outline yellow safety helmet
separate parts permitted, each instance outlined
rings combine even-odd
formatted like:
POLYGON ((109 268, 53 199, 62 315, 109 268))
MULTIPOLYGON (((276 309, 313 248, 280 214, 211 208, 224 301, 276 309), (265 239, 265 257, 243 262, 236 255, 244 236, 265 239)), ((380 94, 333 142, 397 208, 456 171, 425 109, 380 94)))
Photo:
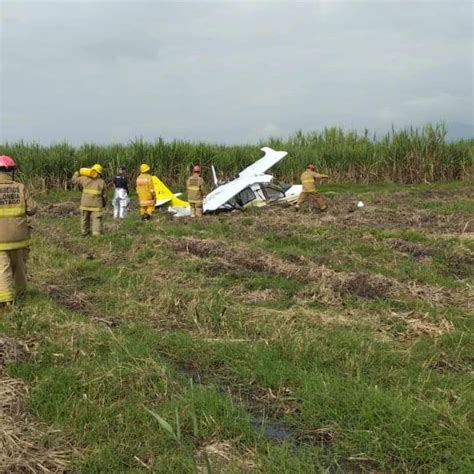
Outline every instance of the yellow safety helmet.
POLYGON ((90 168, 95 171, 99 174, 102 175, 103 173, 103 167, 99 164, 95 164, 90 168))
POLYGON ((140 167, 140 172, 142 173, 146 173, 150 171, 151 169, 149 165, 147 164, 141 164, 140 167))

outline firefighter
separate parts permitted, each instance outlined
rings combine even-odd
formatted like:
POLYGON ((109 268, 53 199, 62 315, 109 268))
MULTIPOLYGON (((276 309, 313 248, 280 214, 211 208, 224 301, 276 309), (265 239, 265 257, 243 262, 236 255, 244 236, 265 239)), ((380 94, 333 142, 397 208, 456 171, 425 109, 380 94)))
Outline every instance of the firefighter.
POLYGON ((316 187, 316 180, 319 179, 329 178, 329 176, 322 174, 316 173, 314 164, 308 163, 306 171, 302 173, 301 177, 302 187, 302 191, 299 196, 298 201, 295 207, 297 211, 303 203, 309 199, 311 199, 315 201, 321 211, 325 211, 327 209, 327 205, 325 199, 317 192, 316 187))
POLYGON ((118 169, 117 175, 114 177, 113 181, 115 189, 114 194, 113 203, 114 215, 113 213, 114 220, 118 218, 123 219, 126 217, 128 208, 130 202, 129 195, 128 180, 125 174, 125 169, 122 165, 118 169))
POLYGON ((35 214, 37 210, 37 205, 29 195, 27 190, 23 184, 14 181, 14 173, 17 167, 15 162, 11 157, 3 155, 0 158, 0 306, 9 305, 13 302, 15 294, 19 295, 23 293, 26 288, 26 264, 29 251, 30 239, 30 233, 27 221, 27 217, 35 214))
POLYGON ((100 164, 96 164, 91 167, 89 176, 81 175, 79 171, 73 174, 72 183, 78 186, 82 191, 81 203, 80 207, 81 213, 81 235, 86 236, 92 233, 93 236, 100 236, 103 232, 103 211, 106 204, 106 186, 104 180, 102 179, 103 169, 100 164))
POLYGON ((192 170, 193 174, 188 178, 187 183, 187 191, 188 201, 190 205, 191 218, 197 217, 199 218, 203 216, 203 209, 204 187, 204 181, 200 175, 201 171, 201 167, 198 165, 193 165, 192 170))
POLYGON ((137 178, 136 182, 136 186, 139 202, 139 208, 142 219, 144 221, 150 220, 155 208, 155 193, 152 176, 150 175, 151 170, 150 166, 146 164, 142 164, 140 167, 140 174, 137 178))

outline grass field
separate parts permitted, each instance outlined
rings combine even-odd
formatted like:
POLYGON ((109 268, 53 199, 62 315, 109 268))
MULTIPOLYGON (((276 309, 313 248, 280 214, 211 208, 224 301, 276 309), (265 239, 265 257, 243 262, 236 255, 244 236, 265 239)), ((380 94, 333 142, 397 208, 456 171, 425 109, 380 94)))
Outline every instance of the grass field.
POLYGON ((107 217, 105 235, 96 239, 79 237, 78 193, 43 194, 40 214, 32 220, 34 239, 30 260, 30 291, 13 311, 0 314, 0 438, 5 450, 0 456, 0 470, 44 469, 89 472, 304 472, 473 472, 474 254, 474 202, 472 181, 416 186, 327 185, 321 188, 330 201, 330 210, 325 215, 278 206, 206 217, 200 222, 177 220, 163 213, 144 225, 134 212, 120 225, 107 217), (353 203, 361 198, 367 206, 354 212, 353 203))

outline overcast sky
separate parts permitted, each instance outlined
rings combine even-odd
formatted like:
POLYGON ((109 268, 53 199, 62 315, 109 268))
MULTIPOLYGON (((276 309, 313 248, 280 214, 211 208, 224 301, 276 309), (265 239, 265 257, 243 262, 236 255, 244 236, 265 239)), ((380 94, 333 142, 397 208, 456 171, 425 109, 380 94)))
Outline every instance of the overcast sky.
POLYGON ((367 128, 381 132, 396 127, 446 121, 454 135, 474 136, 473 97, 473 2, 469 1, 302 1, 137 1, 70 1, 53 2, 1 0, 1 141, 25 140, 46 143, 64 140, 77 144, 84 142, 124 142, 140 136, 150 140, 160 137, 231 143, 254 142, 272 135, 285 137, 299 129, 306 131, 337 125, 349 129, 367 128))

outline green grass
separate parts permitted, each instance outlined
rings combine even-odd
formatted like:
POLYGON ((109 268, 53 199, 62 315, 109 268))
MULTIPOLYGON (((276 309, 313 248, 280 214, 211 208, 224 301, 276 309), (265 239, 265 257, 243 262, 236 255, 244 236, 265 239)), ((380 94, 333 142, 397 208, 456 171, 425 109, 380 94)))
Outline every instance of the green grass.
MULTIPOLYGON (((241 472, 252 465, 260 472, 339 472, 373 470, 400 472, 471 472, 473 467, 472 428, 474 342, 472 311, 468 308, 468 293, 474 279, 468 272, 460 277, 449 273, 452 256, 472 253, 471 243, 460 236, 443 237, 443 227, 403 229, 377 226, 344 227, 338 220, 325 224, 317 218, 282 210, 280 215, 264 211, 206 218, 202 223, 180 222, 163 214, 144 226, 133 212, 119 227, 107 218, 107 234, 97 239, 80 237, 78 216, 55 217, 52 212, 33 221, 35 231, 30 263, 31 290, 11 313, 1 313, 0 332, 7 336, 36 342, 34 358, 7 364, 8 375, 25 380, 30 388, 26 410, 36 419, 56 429, 75 447, 70 470, 85 472, 191 472, 211 466, 211 472, 241 472), (400 294, 372 298, 336 293, 328 276, 317 282, 284 274, 285 265, 323 266, 340 275, 355 273, 382 274, 401 285, 400 294), (254 252, 281 265, 281 272, 256 271, 229 256, 199 256, 174 250, 167 240, 189 238, 221 241, 230 255, 254 252), (430 259, 421 260, 390 247, 390 238, 418 244, 430 250, 430 259), (408 292, 410 285, 422 286, 428 293, 418 299, 408 292), (454 297, 433 303, 439 287, 454 297), (289 434, 282 440, 267 435, 279 427, 289 434)), ((392 188, 395 203, 406 193, 410 194, 400 207, 415 206, 425 188, 392 188)), ((79 199, 77 194, 45 194, 43 204, 79 199)), ((464 194, 467 188, 457 184, 430 188, 464 194)), ((456 202, 451 195, 436 195, 423 202, 456 202)), ((338 199, 352 199, 353 189, 337 188, 338 199)), ((464 219, 464 204, 453 208, 453 215, 464 219)), ((370 188, 374 202, 387 193, 370 188)))
POLYGON ((457 199, 452 202, 423 202, 417 203, 417 207, 428 209, 440 214, 447 215, 452 214, 458 212, 467 214, 474 215, 474 204, 472 200, 466 199, 457 199))

